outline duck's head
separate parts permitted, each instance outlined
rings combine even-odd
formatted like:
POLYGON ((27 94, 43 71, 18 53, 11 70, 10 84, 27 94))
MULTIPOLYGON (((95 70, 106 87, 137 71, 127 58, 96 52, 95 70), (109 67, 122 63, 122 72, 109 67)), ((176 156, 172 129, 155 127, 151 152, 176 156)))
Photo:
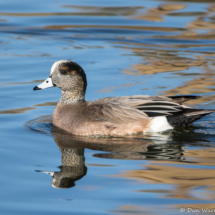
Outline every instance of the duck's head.
POLYGON ((50 76, 42 83, 34 87, 33 90, 39 90, 48 88, 53 87, 59 87, 62 91, 64 93, 68 95, 69 94, 74 97, 81 97, 78 99, 84 98, 85 93, 87 85, 86 75, 84 71, 81 66, 74 62, 69 60, 63 60, 55 62, 51 68, 50 76))
POLYGON ((63 91, 73 91, 77 89, 82 88, 84 89, 84 92, 86 90, 87 82, 85 73, 81 66, 74 62, 69 60, 62 60, 54 63, 51 68, 50 76, 42 83, 34 87, 33 90, 39 90, 48 88, 53 87, 58 87, 63 91))

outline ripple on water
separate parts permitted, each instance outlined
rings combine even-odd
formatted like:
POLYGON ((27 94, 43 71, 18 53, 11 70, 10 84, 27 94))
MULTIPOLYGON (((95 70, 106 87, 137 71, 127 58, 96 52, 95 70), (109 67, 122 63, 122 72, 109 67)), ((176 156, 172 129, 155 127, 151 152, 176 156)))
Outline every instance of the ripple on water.
POLYGON ((44 116, 40 116, 35 119, 33 119, 29 121, 25 124, 25 126, 27 130, 42 134, 51 135, 52 125, 52 115, 48 115, 44 116))

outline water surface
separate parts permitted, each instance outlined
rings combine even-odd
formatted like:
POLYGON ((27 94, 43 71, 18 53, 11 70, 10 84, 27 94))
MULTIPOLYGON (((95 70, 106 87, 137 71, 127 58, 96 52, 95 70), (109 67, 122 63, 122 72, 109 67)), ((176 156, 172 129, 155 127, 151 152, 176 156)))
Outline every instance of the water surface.
POLYGON ((0 208, 1 214, 143 214, 186 214, 190 208, 199 214, 203 213, 202 209, 215 209, 215 173, 214 168, 215 114, 208 116, 195 123, 195 127, 152 135, 118 138, 88 138, 72 136, 54 127, 51 122, 51 115, 60 96, 60 90, 55 88, 34 92, 33 87, 44 80, 49 74, 52 65, 56 60, 67 59, 77 61, 84 69, 88 77, 87 101, 110 96, 120 96, 144 94, 149 95, 178 95, 183 94, 202 95, 200 99, 187 102, 189 106, 210 109, 214 109, 215 91, 214 63, 215 31, 215 8, 214 1, 182 0, 162 1, 132 0, 118 1, 84 1, 72 2, 67 0, 59 1, 40 1, 32 2, 24 0, 18 1, 10 0, 0 3, 0 53, 1 61, 0 84, 0 116, 1 124, 0 135, 1 183, 0 208))

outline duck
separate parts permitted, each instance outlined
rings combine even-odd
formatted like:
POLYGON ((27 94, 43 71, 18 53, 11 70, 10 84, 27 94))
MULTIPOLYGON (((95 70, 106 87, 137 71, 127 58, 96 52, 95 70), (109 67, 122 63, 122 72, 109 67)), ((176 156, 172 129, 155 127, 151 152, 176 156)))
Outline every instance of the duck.
POLYGON ((151 133, 158 132, 162 132, 191 125, 195 121, 209 114, 214 112, 214 110, 198 109, 192 108, 182 104, 188 100, 197 99, 201 96, 188 95, 172 96, 161 96, 139 95, 115 97, 109 97, 103 98, 93 101, 85 101, 85 94, 87 86, 87 80, 86 75, 82 67, 77 63, 70 60, 61 60, 54 63, 51 68, 50 76, 42 83, 34 87, 33 90, 40 90, 53 87, 57 87, 61 89, 61 97, 54 110, 52 117, 52 123, 56 126, 74 135, 85 136, 123 136, 127 135, 151 133))

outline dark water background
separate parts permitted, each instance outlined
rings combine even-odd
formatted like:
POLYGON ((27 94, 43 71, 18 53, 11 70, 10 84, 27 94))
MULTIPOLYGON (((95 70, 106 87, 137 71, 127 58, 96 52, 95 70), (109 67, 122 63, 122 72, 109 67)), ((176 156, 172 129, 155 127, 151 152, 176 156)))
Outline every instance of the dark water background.
POLYGON ((79 63, 84 69, 88 78, 87 101, 109 96, 119 96, 145 94, 150 95, 168 95, 185 94, 202 95, 201 99, 187 103, 194 107, 214 109, 215 91, 215 52, 215 5, 213 0, 181 0, 151 1, 147 0, 73 1, 66 0, 58 1, 49 0, 43 1, 9 0, 0 2, 0 114, 0 214, 42 214, 100 214, 180 214, 188 212, 189 208, 194 209, 196 214, 203 213, 202 209, 215 209, 215 149, 214 114, 201 119, 193 128, 160 134, 122 138, 83 138, 66 135, 51 125, 50 119, 56 103, 60 97, 60 90, 55 88, 35 92, 31 89, 48 77, 52 65, 56 60, 70 59, 79 63))

